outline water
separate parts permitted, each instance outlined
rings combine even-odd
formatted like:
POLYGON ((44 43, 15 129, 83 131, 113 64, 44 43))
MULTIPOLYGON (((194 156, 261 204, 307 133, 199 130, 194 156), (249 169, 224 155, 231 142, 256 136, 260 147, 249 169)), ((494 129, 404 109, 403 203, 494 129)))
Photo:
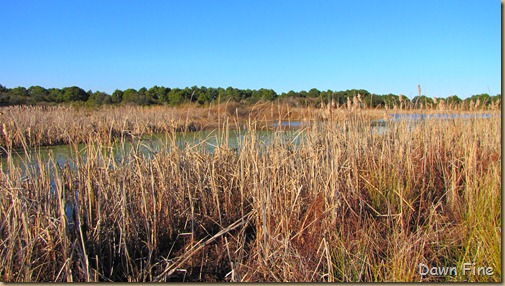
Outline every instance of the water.
POLYGON ((443 113, 425 114, 407 113, 403 114, 397 113, 389 114, 389 118, 385 119, 371 120, 371 126, 380 134, 384 134, 388 129, 388 125, 393 124, 404 121, 408 123, 411 128, 417 124, 424 122, 427 120, 438 120, 475 119, 489 119, 493 117, 501 117, 501 114, 495 114, 483 113, 477 114, 443 113))
MULTIPOLYGON (((75 146, 66 145, 34 148, 26 151, 20 150, 12 152, 10 157, 4 156, 0 157, 1 171, 8 173, 8 164, 10 159, 15 168, 20 168, 24 176, 27 170, 38 171, 40 162, 44 162, 46 168, 50 170, 56 167, 62 168, 66 165, 73 169, 77 163, 76 160, 87 160, 88 153, 99 154, 98 160, 106 160, 110 161, 111 153, 114 161, 109 165, 126 163, 131 152, 152 159, 156 154, 165 149, 170 152, 174 145, 181 150, 188 148, 202 152, 214 153, 216 147, 225 145, 236 152, 244 141, 247 130, 230 130, 226 132, 212 130, 210 131, 186 132, 177 133, 173 139, 170 134, 157 134, 134 138, 130 141, 118 142, 105 147, 82 144, 75 146)), ((446 113, 430 114, 397 114, 389 114, 388 119, 371 120, 372 131, 378 134, 385 134, 388 129, 388 125, 397 122, 406 120, 410 123, 416 124, 425 120, 466 119, 477 118, 487 119, 502 114, 450 114, 446 113)), ((288 141, 296 137, 298 143, 301 137, 296 134, 297 129, 311 126, 315 124, 299 121, 282 121, 280 122, 273 122, 270 126, 283 134, 283 140, 288 141)), ((257 142, 264 147, 271 143, 273 131, 269 130, 255 131, 257 142)))
POLYGON ((496 115, 484 113, 485 114, 470 114, 450 113, 446 113, 424 114, 401 114, 397 113, 395 114, 391 114, 389 119, 393 121, 404 120, 414 120, 414 121, 430 119, 473 119, 471 118, 487 119, 491 118, 495 116, 502 116, 500 115, 496 115))
MULTIPOLYGON (((123 164, 132 159, 129 155, 134 154, 148 158, 152 158, 161 151, 165 150, 169 152, 175 147, 181 150, 191 149, 195 151, 213 153, 218 146, 224 146, 237 151, 246 137, 246 131, 236 130, 231 130, 226 132, 213 131, 184 132, 178 133, 172 138, 170 134, 156 134, 139 137, 126 141, 118 142, 104 146, 100 146, 92 144, 80 144, 76 146, 69 145, 65 145, 42 147, 38 147, 27 150, 14 150, 8 155, 0 157, 1 172, 8 173, 10 163, 22 172, 22 176, 26 175, 28 170, 32 173, 37 172, 40 168, 39 164, 42 162, 47 170, 52 174, 55 168, 63 168, 67 166, 74 170, 78 160, 86 162, 89 153, 94 154, 99 163, 108 162, 111 169, 114 164, 123 164)), ((263 130, 265 131, 255 131, 256 140, 264 147, 271 143, 273 131, 263 130)), ((287 139, 292 136, 293 131, 282 131, 287 139)))
MULTIPOLYGON (((80 144, 75 146, 67 145, 34 148, 29 150, 15 150, 8 156, 0 157, 1 171, 9 177, 9 164, 13 165, 15 171, 20 173, 23 178, 35 175, 40 172, 42 167, 49 176, 51 183, 50 191, 52 195, 56 195, 58 191, 57 180, 57 174, 61 174, 63 169, 68 168, 75 170, 79 160, 83 162, 89 159, 97 161, 98 165, 103 166, 109 165, 109 169, 113 169, 115 164, 125 164, 134 159, 134 155, 150 159, 163 150, 170 152, 174 147, 183 150, 191 149, 203 152, 213 153, 218 146, 225 146, 237 152, 245 140, 246 131, 232 130, 225 132, 213 131, 178 133, 172 138, 170 134, 157 134, 134 138, 130 141, 123 141, 105 146, 90 144, 80 144), (90 153, 94 158, 88 158, 90 153)), ((76 230, 78 223, 75 218, 79 208, 78 200, 79 188, 76 180, 73 185, 67 192, 75 194, 65 198, 64 212, 66 217, 66 225, 69 234, 76 230)), ((273 141, 272 131, 255 131, 254 133, 260 149, 266 147, 273 141)), ((284 131, 281 140, 292 139, 294 131, 284 131)))
POLYGON ((275 122, 270 126, 275 127, 281 127, 294 128, 298 128, 309 125, 305 122, 295 121, 283 121, 279 122, 275 122))
MULTIPOLYGON (((51 183, 51 193, 55 193, 57 188, 55 181, 56 168, 62 169, 67 167, 73 169, 78 164, 77 160, 87 161, 89 153, 94 155, 101 165, 105 160, 111 169, 116 164, 123 164, 132 159, 132 152, 138 156, 152 158, 161 151, 166 150, 170 152, 173 147, 183 150, 188 148, 202 152, 213 153, 218 146, 224 146, 238 152, 246 138, 246 131, 236 130, 231 130, 223 132, 214 130, 196 132, 178 133, 172 138, 170 134, 158 134, 145 136, 127 141, 118 142, 104 147, 91 144, 82 144, 74 146, 66 145, 34 148, 26 151, 13 151, 9 157, 4 156, 0 158, 1 170, 7 175, 9 171, 9 164, 11 164, 25 176, 29 173, 35 174, 41 169, 41 162, 50 175, 51 183)), ((378 134, 386 134, 389 125, 399 121, 406 120, 415 124, 430 119, 449 119, 490 118, 495 115, 487 114, 391 114, 387 120, 382 119, 371 121, 372 131, 378 134)), ((274 136, 280 136, 281 142, 289 142, 298 147, 301 140, 300 132, 296 130, 310 125, 306 122, 294 121, 274 122, 271 126, 277 130, 274 136)), ((78 186, 74 186, 75 198, 65 202, 65 212, 69 229, 73 229, 75 223, 73 214, 78 207, 78 186)), ((265 131, 253 131, 260 148, 264 148, 273 142, 273 131, 263 130, 265 131)))

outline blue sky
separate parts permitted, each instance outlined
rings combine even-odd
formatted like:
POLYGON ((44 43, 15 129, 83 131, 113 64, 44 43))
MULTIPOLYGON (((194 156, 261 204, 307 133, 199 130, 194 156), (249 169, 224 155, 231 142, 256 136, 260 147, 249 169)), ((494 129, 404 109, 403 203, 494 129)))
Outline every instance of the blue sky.
POLYGON ((496 0, 449 1, 415 0, 360 1, 354 0, 284 0, 134 1, 91 0, 81 1, 31 1, 3 1, 0 22, 0 84, 8 87, 40 85, 47 88, 52 87, 79 86, 86 90, 112 92, 116 89, 136 88, 157 86, 180 87, 193 86, 251 88, 271 88, 278 92, 309 90, 314 87, 320 90, 340 90, 362 88, 377 94, 403 94, 411 98, 417 94, 417 85, 421 84, 424 94, 431 97, 445 97, 455 94, 462 98, 481 93, 501 94, 501 2, 496 0))

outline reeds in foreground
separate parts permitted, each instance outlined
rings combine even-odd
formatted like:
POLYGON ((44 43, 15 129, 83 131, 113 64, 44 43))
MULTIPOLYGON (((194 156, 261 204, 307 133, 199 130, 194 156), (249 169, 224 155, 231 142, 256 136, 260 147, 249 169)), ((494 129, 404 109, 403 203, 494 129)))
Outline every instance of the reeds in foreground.
MULTIPOLYGON (((197 147, 177 148, 174 133, 167 138, 166 147, 149 158, 139 151, 139 146, 123 153, 120 162, 108 151, 109 143, 99 140, 86 144, 87 158, 81 160, 76 149, 71 165, 61 166, 55 161, 39 162, 40 168, 23 171, 9 163, 0 177, 0 226, 1 280, 6 282, 29 281, 329 281, 501 281, 501 134, 500 117, 481 119, 428 120, 415 124, 401 122, 390 125, 384 133, 375 132, 363 115, 367 111, 353 112, 337 110, 344 119, 341 124, 327 122, 297 131, 290 138, 282 131, 273 132, 269 145, 260 141, 251 121, 236 151, 228 148, 226 139, 220 140, 220 146, 212 153, 197 147), (459 270, 465 262, 493 268, 493 276, 476 275, 420 276, 419 263, 430 266, 457 266, 459 270)), ((227 127, 219 133, 226 134, 227 127)))

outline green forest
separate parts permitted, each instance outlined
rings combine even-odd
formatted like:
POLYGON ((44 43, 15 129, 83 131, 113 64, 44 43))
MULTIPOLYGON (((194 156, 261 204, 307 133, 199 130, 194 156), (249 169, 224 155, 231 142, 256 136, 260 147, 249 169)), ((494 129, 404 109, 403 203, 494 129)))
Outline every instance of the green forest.
POLYGON ((359 95, 361 103, 366 107, 374 108, 391 107, 403 101, 415 108, 435 104, 440 100, 449 105, 459 105, 479 101, 481 106, 488 106, 500 101, 502 95, 477 94, 463 100, 456 95, 438 99, 420 95, 410 99, 406 96, 393 94, 375 94, 363 89, 352 89, 343 91, 321 90, 313 88, 308 91, 291 91, 278 94, 273 90, 262 88, 257 90, 228 87, 226 89, 201 86, 201 87, 172 88, 156 85, 148 89, 144 87, 137 90, 133 88, 122 90, 117 89, 111 94, 99 91, 88 91, 76 86, 60 88, 46 88, 39 86, 8 88, 0 84, 0 106, 25 105, 43 105, 70 104, 94 107, 105 105, 161 105, 176 106, 191 103, 203 106, 213 103, 229 101, 233 101, 244 104, 253 104, 259 101, 271 101, 278 100, 296 106, 305 106, 320 107, 323 102, 329 102, 333 100, 334 104, 343 105, 359 95))

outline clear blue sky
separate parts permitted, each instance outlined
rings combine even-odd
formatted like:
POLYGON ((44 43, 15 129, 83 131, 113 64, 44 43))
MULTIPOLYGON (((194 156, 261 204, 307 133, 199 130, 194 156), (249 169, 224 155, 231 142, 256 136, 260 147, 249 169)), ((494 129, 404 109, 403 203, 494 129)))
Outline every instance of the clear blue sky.
POLYGON ((309 90, 313 88, 339 90, 362 88, 377 94, 400 93, 411 98, 417 94, 417 85, 421 84, 424 94, 431 97, 445 97, 455 94, 462 98, 481 93, 501 94, 501 2, 496 0, 467 0, 460 1, 438 0, 372 0, 368 1, 346 0, 282 0, 136 1, 89 0, 83 1, 35 1, 16 0, 2 2, 0 22, 0 84, 9 87, 40 85, 47 88, 52 87, 79 86, 86 90, 112 92, 117 88, 122 89, 158 86, 179 87, 193 86, 251 88, 271 88, 278 92, 309 90))

